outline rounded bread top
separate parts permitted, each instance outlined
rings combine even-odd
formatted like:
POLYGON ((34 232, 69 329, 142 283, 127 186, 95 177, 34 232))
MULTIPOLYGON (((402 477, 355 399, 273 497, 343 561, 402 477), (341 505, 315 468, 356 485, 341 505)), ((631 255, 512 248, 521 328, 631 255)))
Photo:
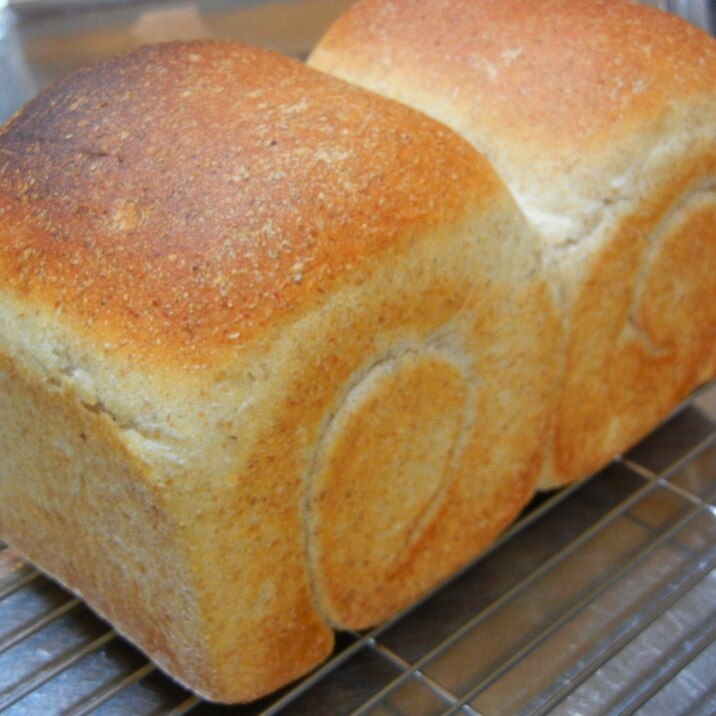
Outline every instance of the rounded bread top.
POLYGON ((405 248, 411 237, 458 221, 470 207, 481 206, 505 189, 488 166, 463 139, 420 113, 327 76, 277 54, 232 43, 204 41, 144 47, 82 71, 43 92, 0 131, 0 282, 32 310, 53 310, 85 338, 135 359, 160 356, 162 362, 199 365, 225 354, 304 304, 369 269, 371 258, 405 248))
POLYGON ((331 27, 314 52, 308 63, 349 79, 354 78, 394 97, 414 98, 421 91, 428 113, 443 120, 492 156, 488 146, 505 136, 523 157, 568 157, 628 134, 638 125, 651 122, 683 98, 714 94, 716 71, 716 42, 706 33, 675 16, 633 0, 361 0, 352 7, 331 27))

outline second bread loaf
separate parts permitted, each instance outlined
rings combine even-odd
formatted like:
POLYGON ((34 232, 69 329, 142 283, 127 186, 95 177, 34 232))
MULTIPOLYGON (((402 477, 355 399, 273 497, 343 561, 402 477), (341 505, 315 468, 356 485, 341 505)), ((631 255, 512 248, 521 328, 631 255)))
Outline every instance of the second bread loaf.
POLYGON ((364 0, 357 3, 328 31, 308 61, 315 67, 418 108, 456 130, 490 159, 539 233, 546 267, 561 300, 566 326, 563 381, 557 400, 553 448, 541 484, 548 488, 585 476, 630 446, 673 410, 695 387, 715 376, 716 344, 716 41, 673 15, 627 0, 364 0))

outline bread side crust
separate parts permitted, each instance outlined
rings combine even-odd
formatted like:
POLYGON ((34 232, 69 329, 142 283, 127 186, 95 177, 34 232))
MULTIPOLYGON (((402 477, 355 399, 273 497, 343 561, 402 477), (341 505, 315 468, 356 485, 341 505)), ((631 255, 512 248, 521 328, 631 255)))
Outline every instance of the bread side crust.
POLYGON ((122 633, 141 646, 163 668, 172 674, 189 675, 196 688, 209 688, 212 678, 198 610, 200 598, 190 577, 191 571, 184 551, 181 530, 173 515, 167 493, 152 480, 150 467, 130 449, 114 422, 80 399, 68 385, 51 378, 40 382, 4 353, 0 355, 0 449, 2 453, 0 527, 3 538, 24 555, 84 599, 122 633))
MULTIPOLYGON (((108 365, 100 383, 84 372, 40 369, 19 353, 20 339, 10 329, 10 306, 3 309, 7 380, 17 368, 23 372, 24 395, 7 409, 5 424, 12 425, 23 411, 32 411, 25 421, 32 438, 20 468, 7 476, 9 497, 2 502, 0 521, 9 541, 76 591, 178 679, 211 699, 234 702, 254 699, 305 673, 327 655, 332 640, 326 624, 343 626, 373 623, 414 598, 475 554, 514 517, 533 493, 548 426, 557 368, 552 360, 561 329, 546 285, 533 281, 536 255, 529 233, 505 194, 495 220, 481 210, 468 221, 422 237, 404 256, 373 262, 360 276, 298 319, 278 324, 250 356, 242 355, 199 387, 180 382, 170 396, 152 395, 152 374, 148 374, 144 398, 153 404, 156 415, 180 413, 182 405, 190 405, 195 417, 193 431, 180 436, 154 433, 151 450, 132 427, 109 417, 100 391, 97 403, 87 403, 85 386, 91 382, 120 393, 136 378, 108 365), (432 336, 449 356, 453 330, 463 322, 482 350, 476 365, 480 382, 473 408, 487 427, 465 452, 459 479, 453 479, 428 519, 418 519, 407 553, 387 554, 390 581, 380 570, 347 604, 324 596, 326 556, 313 552, 311 529, 335 529, 331 518, 324 524, 309 515, 310 480, 317 448, 355 370, 432 336), (135 564, 126 565, 121 557, 104 566, 102 557, 114 532, 102 531, 117 483, 113 466, 126 462, 143 467, 127 477, 127 489, 151 496, 135 514, 151 511, 168 532, 165 549, 149 525, 143 530, 128 522, 135 564), (68 497, 81 481, 91 481, 95 494, 98 541, 87 540, 84 525, 71 532, 83 557, 75 567, 67 565, 64 515, 68 497), (125 571, 159 599, 168 585, 194 601, 177 612, 171 599, 162 603, 173 620, 169 631, 153 600, 134 601, 132 585, 121 583, 125 571), (63 459, 63 444, 80 451, 77 414, 83 418, 98 453, 79 474, 71 459, 50 481, 48 472, 63 459), (14 523, 14 515, 33 515, 42 507, 33 501, 50 485, 57 490, 41 542, 35 542, 26 522, 14 523), (70 417, 55 424, 57 438, 48 446, 35 414, 47 400, 70 417), (497 298, 512 291, 509 278, 526 280, 514 313, 524 315, 522 327, 509 320, 497 298), (213 446, 196 455, 180 448, 195 437, 205 445, 210 432, 213 446), (524 353, 543 356, 544 362, 526 363, 515 355, 515 345, 524 353), (34 453, 43 450, 47 467, 38 471, 34 453), (471 298, 480 312, 466 309, 465 300, 471 286, 471 298), (95 586, 94 569, 100 569, 104 580, 95 586), (495 239, 497 229, 505 230, 508 237, 495 239)), ((14 325, 31 346, 50 342, 46 323, 24 320, 14 325)), ((70 354, 82 342, 63 324, 65 344, 51 346, 48 354, 70 354)), ((351 566, 328 587, 344 593, 353 589, 351 566)), ((396 440, 395 450, 410 448, 413 439, 431 440, 429 432, 396 440)), ((15 435, 3 433, 2 453, 11 453, 15 435)), ((74 518, 83 523, 86 509, 78 504, 74 518)), ((364 499, 375 504, 381 494, 368 494, 364 499)))
POLYGON ((714 303, 716 267, 716 150, 684 165, 674 165, 661 178, 660 187, 632 214, 621 219, 617 229, 600 251, 593 254, 571 304, 565 370, 566 377, 559 402, 555 442, 555 460, 552 477, 543 479, 543 487, 557 486, 574 476, 589 474, 638 441, 663 419, 697 387, 715 376, 711 358, 716 344, 716 307, 714 303))
MULTIPOLYGON (((562 329, 550 288, 539 272, 532 233, 507 196, 499 209, 471 220, 463 234, 455 231, 452 246, 440 249, 426 262, 439 268, 440 291, 423 289, 408 295, 401 310, 405 326, 391 342, 381 344, 366 362, 348 355, 329 363, 341 372, 341 386, 325 401, 328 408, 310 456, 306 497, 307 532, 317 600, 330 622, 343 628, 363 628, 382 621, 476 556, 514 519, 533 494, 549 440, 559 364, 562 329), (419 322, 411 315, 410 302, 429 294, 430 315, 422 307, 419 322)), ((381 327, 367 320, 363 342, 381 333, 381 327)), ((344 327, 336 316, 337 332, 355 334, 358 326, 344 327)), ((370 311, 380 319, 386 311, 370 311)))
POLYGON ((240 376, 232 390, 225 376, 208 375, 203 383, 177 381, 171 392, 151 373, 123 372, 124 365, 105 362, 100 372, 79 357, 83 341, 63 324, 48 332, 46 320, 10 320, 19 307, 16 301, 3 306, 1 353, 9 367, 2 395, 18 393, 4 412, 1 448, 4 460, 0 525, 4 539, 80 595, 175 678, 209 699, 229 702, 253 700, 306 673, 330 652, 333 635, 313 606, 304 563, 300 510, 288 475, 270 473, 258 487, 247 482, 246 460, 259 426, 273 415, 250 410, 253 403, 271 391, 251 388, 250 374, 270 356, 264 351, 248 364, 238 361, 232 374, 240 376), (20 350, 24 344, 47 347, 49 355, 62 355, 73 368, 43 365, 20 350), (144 411, 135 416, 112 412, 112 396, 134 392, 140 384, 141 392, 133 394, 144 411), (242 520, 243 532, 234 543, 216 536, 217 525, 231 518, 242 520), (266 504, 286 492, 281 520, 266 504), (232 611, 232 619, 217 623, 216 603, 232 611), (53 415, 53 439, 49 441, 42 416, 53 415), (280 566, 280 574, 265 576, 273 561, 280 566), (268 552, 272 555, 261 564, 249 559, 268 552), (220 650, 214 642, 229 639, 232 647, 220 650), (91 496, 77 503, 71 496, 79 492, 91 496), (16 429, 23 430, 18 448, 16 429), (259 598, 268 589, 270 598, 259 598))

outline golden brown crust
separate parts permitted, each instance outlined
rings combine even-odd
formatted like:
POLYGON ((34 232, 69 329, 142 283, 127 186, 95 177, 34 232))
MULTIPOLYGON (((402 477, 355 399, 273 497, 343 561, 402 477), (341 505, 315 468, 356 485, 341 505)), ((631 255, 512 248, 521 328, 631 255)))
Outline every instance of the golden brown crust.
POLYGON ((0 275, 4 283, 38 304, 57 309, 97 341, 123 346, 135 362, 148 354, 161 355, 165 362, 197 363, 235 348, 275 319, 330 288, 341 272, 406 240, 405 226, 434 226, 453 218, 468 195, 491 194, 489 175, 474 173, 472 152, 426 118, 268 52, 216 41, 147 47, 83 71, 40 95, 0 133, 0 275))
POLYGON ((716 73, 716 45, 705 33, 672 15, 632 0, 441 0, 361 0, 351 7, 322 38, 308 62, 314 66, 347 79, 368 77, 377 88, 404 84, 406 94, 418 89, 434 96, 435 111, 427 113, 437 115, 474 142, 476 135, 488 142, 490 133, 509 135, 511 143, 528 156, 574 158, 574 153, 600 149, 600 145, 657 119, 674 101, 702 93, 711 94, 716 73))
POLYGON ((6 127, 0 139, 0 356, 10 367, 0 377, 23 395, 16 401, 0 389, 0 456, 12 455, 16 469, 0 474, 0 524, 4 537, 87 598, 178 679, 211 699, 246 702, 279 687, 314 667, 332 648, 332 627, 371 624, 406 604, 470 558, 513 519, 534 491, 545 442, 557 374, 555 348, 561 328, 548 287, 534 267, 539 259, 533 233, 490 166, 461 138, 422 115, 265 52, 215 42, 146 48, 81 73, 42 96, 6 127), (364 557, 365 535, 351 523, 351 501, 341 499, 350 489, 360 490, 365 509, 405 512, 397 540, 381 539, 365 570, 354 572, 351 563, 364 557), (63 547, 83 540, 79 528, 63 534, 61 516, 79 482, 92 479, 92 533, 69 564, 63 547), (394 480, 384 429, 395 435, 395 453, 406 455, 440 435, 453 442, 439 459, 410 471, 385 492, 380 479, 394 480), (128 490, 126 529, 135 560, 123 575, 121 558, 102 561, 114 538, 114 492, 128 490), (376 474, 363 482, 363 471, 325 468, 355 442, 376 474), (41 513, 46 504, 53 510, 39 546, 21 516, 41 513), (393 361, 396 380, 361 384, 373 366, 393 361), (64 459, 63 449, 82 453, 82 432, 97 445, 75 460, 64 459), (167 609, 175 619, 165 640, 154 624, 165 625, 167 609), (324 486, 335 512, 315 504, 324 486), (140 574, 149 598, 132 598, 140 574), (424 497, 416 510, 404 510, 414 491, 424 497), (362 389, 373 397, 368 414, 357 397, 362 389), (425 409, 405 426, 413 400, 425 409), (32 440, 18 440, 17 424, 32 432, 32 440), (154 608, 166 587, 175 598, 154 608), (45 431, 47 412, 61 417, 45 431), (133 527, 148 512, 147 530, 133 527))

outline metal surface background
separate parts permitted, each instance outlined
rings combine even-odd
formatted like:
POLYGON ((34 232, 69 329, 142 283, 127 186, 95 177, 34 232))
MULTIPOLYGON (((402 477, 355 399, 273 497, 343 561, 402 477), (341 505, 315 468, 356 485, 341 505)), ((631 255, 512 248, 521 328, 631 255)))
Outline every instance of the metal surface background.
MULTIPOLYGON (((354 714, 385 716, 556 714, 716 714, 716 383, 699 394, 642 443, 591 480, 535 500, 518 524, 485 556, 412 610, 367 633, 341 633, 334 658, 307 679, 258 704, 235 708, 204 704, 168 679, 75 598, 34 570, 9 548, 0 549, 0 711, 15 715, 74 715, 234 714, 241 716, 282 713, 311 716, 354 714)), ((221 1, 141 3, 17 0, 3 11, 0 4, 0 122, 47 83, 77 66, 144 42, 205 35, 236 38, 302 57, 348 2, 328 0, 265 3, 221 1)), ((656 2, 714 29, 714 3, 656 2)))

